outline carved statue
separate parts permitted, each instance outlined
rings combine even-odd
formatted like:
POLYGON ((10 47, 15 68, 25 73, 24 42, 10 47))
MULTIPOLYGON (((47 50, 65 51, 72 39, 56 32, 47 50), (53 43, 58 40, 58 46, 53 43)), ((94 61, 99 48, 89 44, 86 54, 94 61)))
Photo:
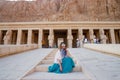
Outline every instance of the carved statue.
POLYGON ((67 39, 72 40, 73 40, 73 36, 69 34, 67 37, 67 39))
POLYGON ((84 35, 79 35, 80 45, 81 48, 83 46, 83 42, 85 37, 84 35))
POLYGON ((106 44, 107 38, 107 36, 105 34, 103 37, 103 43, 106 44))
POLYGON ((106 44, 107 38, 107 36, 105 35, 101 35, 101 42, 104 44, 106 44))
POLYGON ((53 47, 54 37, 54 35, 49 35, 48 37, 49 43, 49 47, 53 47))
POLYGON ((11 34, 11 30, 8 30, 6 33, 6 34, 3 39, 4 40, 4 44, 8 44, 8 43, 10 40, 11 34))
POLYGON ((68 47, 71 48, 72 48, 72 44, 73 36, 70 34, 69 33, 67 37, 68 41, 68 47))
POLYGON ((93 42, 94 37, 95 39, 95 35, 93 34, 93 30, 90 30, 90 40, 92 44, 93 42))

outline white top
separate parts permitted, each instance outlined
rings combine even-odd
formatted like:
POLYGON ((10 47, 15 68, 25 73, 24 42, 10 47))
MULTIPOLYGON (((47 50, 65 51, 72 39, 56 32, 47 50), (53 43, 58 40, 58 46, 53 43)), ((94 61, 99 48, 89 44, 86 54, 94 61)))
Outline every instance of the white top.
POLYGON ((61 60, 62 58, 61 53, 60 55, 60 51, 59 49, 55 56, 54 61, 54 63, 59 63, 58 60, 58 59, 61 60))
POLYGON ((87 38, 85 38, 84 42, 87 42, 87 38))

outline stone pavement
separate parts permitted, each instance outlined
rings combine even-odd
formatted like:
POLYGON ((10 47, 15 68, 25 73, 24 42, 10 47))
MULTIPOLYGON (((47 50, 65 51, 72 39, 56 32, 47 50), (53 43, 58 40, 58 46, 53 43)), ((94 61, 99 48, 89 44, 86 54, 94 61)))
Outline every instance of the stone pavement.
POLYGON ((77 59, 82 67, 84 73, 90 77, 93 79, 91 80, 120 80, 120 58, 119 58, 112 56, 104 54, 103 54, 100 52, 90 50, 82 48, 79 48, 75 49, 69 49, 70 53, 77 59))
POLYGON ((30 69, 39 62, 47 55, 49 54, 47 53, 49 53, 54 49, 38 49, 34 50, 25 52, 23 52, 20 54, 13 55, 6 57, 0 58, 0 80, 16 80, 20 78, 30 69))
MULTIPOLYGON (((44 76, 44 79, 46 80, 50 80, 50 78, 57 80, 59 78, 61 80, 74 80, 75 77, 76 79, 77 80, 120 80, 120 58, 119 58, 112 56, 104 54, 103 54, 100 52, 90 50, 82 48, 75 48, 73 49, 68 49, 72 55, 77 61, 77 63, 79 63, 82 69, 82 72, 74 72, 67 74, 60 75, 52 73, 42 72, 35 72, 33 75, 27 76, 23 79, 26 80, 30 80, 31 78, 35 79, 39 79, 44 76)), ((34 67, 47 56, 48 56, 51 51, 53 51, 53 49, 35 49, 37 50, 27 51, 29 52, 24 52, 20 54, 13 55, 6 57, 0 58, 0 80, 18 80, 22 78, 23 76, 24 75, 34 67)), ((51 59, 50 55, 48 59, 51 59)), ((39 68, 38 68, 39 70, 41 69, 39 68)))
POLYGON ((74 67, 73 72, 65 74, 61 74, 51 73, 48 72, 48 66, 52 65, 53 63, 54 57, 56 53, 58 50, 59 49, 54 49, 51 53, 46 56, 43 60, 30 71, 30 73, 29 73, 22 78, 21 80, 91 80, 87 78, 87 75, 86 77, 82 71, 82 70, 81 66, 76 62, 78 61, 74 60, 75 64, 75 69, 74 67))

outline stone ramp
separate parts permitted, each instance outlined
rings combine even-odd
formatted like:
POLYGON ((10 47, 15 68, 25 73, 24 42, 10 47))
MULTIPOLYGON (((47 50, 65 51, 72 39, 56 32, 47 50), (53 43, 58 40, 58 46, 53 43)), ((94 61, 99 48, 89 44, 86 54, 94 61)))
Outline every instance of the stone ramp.
POLYGON ((70 80, 89 80, 84 74, 82 71, 82 68, 81 67, 76 60, 75 61, 73 57, 73 59, 75 63, 75 69, 74 67, 73 72, 65 74, 61 74, 51 73, 48 72, 48 66, 52 65, 53 63, 54 57, 56 53, 58 50, 59 49, 56 49, 54 50, 43 59, 38 65, 34 67, 35 68, 31 70, 27 75, 22 78, 22 80, 67 80, 65 79, 70 80))
POLYGON ((120 58, 113 56, 105 54, 104 54, 101 52, 99 52, 83 48, 76 48, 72 49, 69 49, 70 53, 78 60, 80 65, 81 65, 83 73, 85 73, 90 79, 95 80, 120 80, 120 58))
POLYGON ((23 78, 22 80, 90 80, 88 79, 87 79, 85 75, 81 72, 75 72, 64 74, 48 73, 46 72, 36 72, 34 73, 29 75, 23 78))
POLYGON ((44 59, 44 57, 48 55, 53 49, 52 48, 50 49, 37 49, 29 51, 23 52, 19 54, 12 55, 0 58, 0 80, 20 80, 24 75, 25 74, 30 70, 42 60, 44 59))
MULTIPOLYGON (((43 72, 47 72, 48 71, 48 67, 52 64, 42 64, 40 65, 39 65, 35 67, 35 71, 39 72, 39 71, 43 72)), ((81 72, 81 70, 82 70, 80 66, 76 64, 76 66, 73 70, 73 72, 81 72)))
POLYGON ((120 44, 84 44, 84 48, 90 49, 93 50, 104 53, 105 54, 106 54, 118 57, 120 58, 120 44))

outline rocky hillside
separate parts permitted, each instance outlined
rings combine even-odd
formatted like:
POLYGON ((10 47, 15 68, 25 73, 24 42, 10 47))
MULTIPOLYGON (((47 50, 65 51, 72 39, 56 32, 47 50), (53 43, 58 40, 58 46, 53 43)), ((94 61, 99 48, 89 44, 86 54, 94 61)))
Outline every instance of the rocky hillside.
POLYGON ((120 0, 44 0, 30 1, 14 1, 16 2, 10 1, 0 0, 0 22, 13 22, 34 21, 120 21, 120 0))

